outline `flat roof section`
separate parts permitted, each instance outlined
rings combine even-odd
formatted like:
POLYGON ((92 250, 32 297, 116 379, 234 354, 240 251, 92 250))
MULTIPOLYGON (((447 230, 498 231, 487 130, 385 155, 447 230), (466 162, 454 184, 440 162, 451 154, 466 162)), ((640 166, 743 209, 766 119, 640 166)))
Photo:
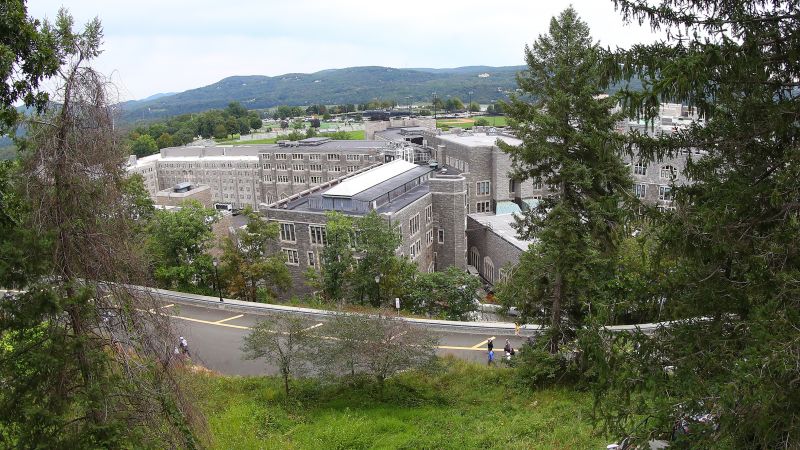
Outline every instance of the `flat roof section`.
POLYGON ((493 146, 498 139, 510 145, 516 146, 522 143, 520 139, 508 136, 482 133, 464 133, 460 134, 443 134, 436 136, 443 140, 472 147, 489 146, 493 146))
POLYGON ((419 166, 404 160, 395 160, 347 179, 323 193, 329 197, 351 197, 381 183, 415 168, 419 166))
POLYGON ((487 228, 501 238, 525 252, 533 241, 528 241, 519 239, 516 231, 512 226, 515 222, 514 214, 505 214, 497 215, 490 213, 476 213, 467 215, 471 218, 487 228))
MULTIPOLYGON (((433 171, 428 166, 416 166, 416 167, 375 185, 353 196, 355 200, 371 201, 405 185, 406 184, 433 171)), ((323 194, 327 195, 327 192, 323 194)))

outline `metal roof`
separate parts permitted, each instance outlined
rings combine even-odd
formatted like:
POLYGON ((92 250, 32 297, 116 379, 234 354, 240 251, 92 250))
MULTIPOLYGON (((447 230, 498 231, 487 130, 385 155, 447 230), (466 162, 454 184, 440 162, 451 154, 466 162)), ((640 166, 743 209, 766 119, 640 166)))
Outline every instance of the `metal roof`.
MULTIPOLYGON (((382 196, 428 173, 432 172, 432 169, 426 166, 416 166, 412 169, 402 173, 387 180, 379 183, 353 196, 354 199, 366 201, 370 201, 382 196)), ((325 195, 329 194, 326 191, 325 195)))
POLYGON ((339 184, 326 191, 323 195, 333 197, 352 197, 357 194, 403 173, 418 167, 417 165, 403 160, 395 160, 370 170, 347 179, 339 184))

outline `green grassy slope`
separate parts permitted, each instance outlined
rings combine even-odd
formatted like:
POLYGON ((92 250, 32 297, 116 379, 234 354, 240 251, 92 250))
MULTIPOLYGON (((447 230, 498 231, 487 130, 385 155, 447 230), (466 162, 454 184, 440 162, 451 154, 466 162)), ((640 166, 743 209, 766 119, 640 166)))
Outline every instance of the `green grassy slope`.
POLYGON ((298 384, 294 401, 285 406, 279 380, 267 377, 222 377, 211 375, 194 375, 191 382, 202 400, 200 406, 206 415, 213 440, 213 449, 359 449, 374 448, 397 449, 462 449, 485 448, 512 449, 560 449, 601 448, 607 443, 605 438, 594 433, 589 420, 591 401, 589 394, 561 389, 550 389, 533 392, 514 386, 510 369, 488 368, 458 361, 445 360, 444 369, 434 374, 405 373, 388 383, 381 393, 373 383, 363 382, 354 386, 321 386, 313 381, 298 384))

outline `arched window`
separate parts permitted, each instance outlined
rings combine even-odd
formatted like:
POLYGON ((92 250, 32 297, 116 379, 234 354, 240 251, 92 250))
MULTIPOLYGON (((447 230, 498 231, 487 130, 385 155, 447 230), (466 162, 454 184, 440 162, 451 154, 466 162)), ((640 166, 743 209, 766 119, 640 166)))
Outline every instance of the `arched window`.
POLYGON ((477 269, 480 269, 480 254, 477 248, 476 247, 472 247, 470 251, 469 258, 469 265, 471 265, 477 269))
POLYGON ((483 261, 483 275, 486 280, 490 283, 494 283, 494 266, 492 261, 490 257, 486 256, 483 261))
POLYGON ((660 173, 660 177, 663 179, 669 179, 671 180, 676 178, 677 174, 677 170, 674 166, 668 165, 661 167, 660 173))

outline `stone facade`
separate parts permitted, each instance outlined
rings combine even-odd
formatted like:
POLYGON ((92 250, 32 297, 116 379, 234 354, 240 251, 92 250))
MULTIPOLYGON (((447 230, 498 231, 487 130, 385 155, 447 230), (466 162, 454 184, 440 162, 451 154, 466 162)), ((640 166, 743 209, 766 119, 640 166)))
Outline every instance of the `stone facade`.
POLYGON ((467 239, 464 233, 466 229, 466 207, 465 198, 467 194, 465 177, 458 175, 438 175, 428 180, 431 186, 434 229, 435 270, 440 271, 452 266, 465 269, 466 263, 466 251, 467 239))
MULTIPOLYGON (((509 240, 506 235, 501 235, 493 227, 481 222, 478 218, 482 214, 475 214, 467 216, 467 238, 469 245, 467 256, 469 265, 473 266, 487 283, 494 284, 506 277, 517 263, 527 247, 514 240, 509 240)), ((513 221, 512 215, 505 215, 507 221, 513 221)))
POLYGON ((145 179, 145 187, 154 199, 157 192, 182 182, 207 185, 211 190, 212 202, 231 205, 234 209, 249 206, 255 209, 262 203, 271 203, 309 189, 345 175, 383 162, 383 153, 390 143, 383 141, 333 141, 326 138, 318 138, 285 146, 276 144, 234 146, 188 147, 174 147, 162 149, 159 155, 153 155, 137 160, 132 157, 128 164, 128 173, 140 173, 145 179))
POLYGON ((197 185, 185 192, 175 192, 172 188, 163 190, 158 192, 155 197, 155 205, 172 206, 180 206, 181 203, 187 200, 195 200, 201 203, 205 208, 213 208, 212 195, 210 187, 206 185, 197 185))

